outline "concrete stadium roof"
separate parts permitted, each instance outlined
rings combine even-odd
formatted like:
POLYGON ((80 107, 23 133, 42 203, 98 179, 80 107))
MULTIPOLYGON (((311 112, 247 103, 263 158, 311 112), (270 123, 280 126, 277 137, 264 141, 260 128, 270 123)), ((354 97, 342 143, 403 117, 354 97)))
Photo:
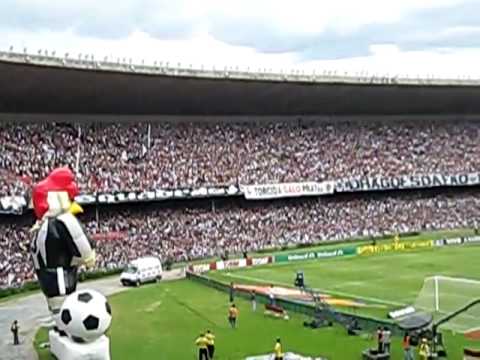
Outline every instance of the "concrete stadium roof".
POLYGON ((11 53, 0 53, 0 113, 17 114, 103 114, 134 115, 209 115, 217 116, 234 115, 281 116, 323 115, 330 116, 364 115, 480 115, 480 80, 425 79, 341 76, 333 74, 280 74, 260 72, 254 73, 231 70, 206 70, 111 63, 11 53))

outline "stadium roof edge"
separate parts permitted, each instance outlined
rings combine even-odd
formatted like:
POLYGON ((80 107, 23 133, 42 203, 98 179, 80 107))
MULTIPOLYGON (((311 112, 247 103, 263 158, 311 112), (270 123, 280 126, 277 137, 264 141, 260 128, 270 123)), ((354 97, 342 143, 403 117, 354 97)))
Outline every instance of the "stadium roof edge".
POLYGON ((252 81, 286 82, 301 83, 344 84, 369 85, 386 85, 429 86, 480 86, 480 79, 450 78, 421 77, 378 75, 364 76, 352 75, 345 71, 342 75, 334 71, 326 71, 319 73, 313 71, 306 73, 302 71, 283 72, 257 72, 243 71, 226 67, 222 70, 186 67, 146 65, 119 63, 86 59, 82 60, 64 57, 27 54, 0 51, 0 61, 5 62, 72 69, 95 71, 116 72, 157 76, 187 77, 191 78, 226 79, 252 81))
POLYGON ((339 116, 444 115, 465 116, 480 115, 480 82, 459 80, 455 82, 429 79, 422 82, 384 78, 371 78, 369 82, 362 78, 353 81, 351 77, 270 74, 230 73, 219 71, 199 71, 190 69, 159 68, 76 60, 69 60, 52 57, 0 52, 0 114, 45 114, 108 115, 209 116, 339 116))

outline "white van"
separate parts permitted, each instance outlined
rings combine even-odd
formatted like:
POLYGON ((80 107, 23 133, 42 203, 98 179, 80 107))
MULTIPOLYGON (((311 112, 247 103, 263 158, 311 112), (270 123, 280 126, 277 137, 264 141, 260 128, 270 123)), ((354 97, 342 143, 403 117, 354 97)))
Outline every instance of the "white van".
POLYGON ((148 282, 153 282, 161 280, 163 272, 161 263, 159 259, 154 257, 142 257, 144 258, 139 258, 130 262, 122 273, 120 277, 120 281, 124 286, 131 285, 139 286, 140 284, 148 282))

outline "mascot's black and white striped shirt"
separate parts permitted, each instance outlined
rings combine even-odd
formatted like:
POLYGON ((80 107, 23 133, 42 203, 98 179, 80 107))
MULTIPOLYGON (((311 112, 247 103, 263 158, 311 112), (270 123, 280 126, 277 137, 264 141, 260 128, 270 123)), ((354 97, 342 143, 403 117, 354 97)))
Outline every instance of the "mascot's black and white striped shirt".
POLYGON ((82 260, 89 257, 93 250, 91 241, 89 240, 83 227, 76 217, 70 213, 65 213, 56 217, 46 218, 42 223, 37 233, 32 242, 31 251, 38 280, 44 293, 48 298, 52 297, 68 295, 76 290, 77 276, 77 266, 81 264, 82 260))

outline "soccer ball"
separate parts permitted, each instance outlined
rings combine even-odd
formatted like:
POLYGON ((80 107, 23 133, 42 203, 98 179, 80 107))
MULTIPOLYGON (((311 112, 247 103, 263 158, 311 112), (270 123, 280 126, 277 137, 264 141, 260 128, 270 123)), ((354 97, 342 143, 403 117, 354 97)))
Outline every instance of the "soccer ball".
POLYGON ((61 307, 60 316, 61 327, 73 341, 81 343, 94 341, 104 334, 110 326, 111 322, 111 308, 106 298, 100 293, 94 290, 81 290, 75 292, 68 296, 61 307))

